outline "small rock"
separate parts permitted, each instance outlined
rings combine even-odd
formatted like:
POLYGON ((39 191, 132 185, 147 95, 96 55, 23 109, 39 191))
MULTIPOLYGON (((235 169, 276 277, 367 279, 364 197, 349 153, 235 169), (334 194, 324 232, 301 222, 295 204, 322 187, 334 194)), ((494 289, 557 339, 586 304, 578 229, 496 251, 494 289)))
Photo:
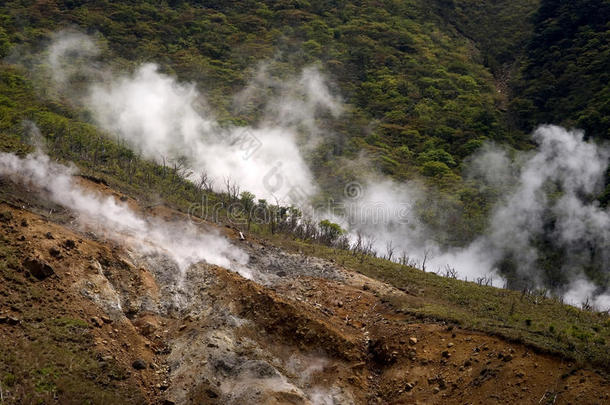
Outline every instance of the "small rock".
POLYGON ((9 211, 3 211, 5 212, 0 212, 0 221, 6 223, 10 222, 13 218, 13 216, 11 212, 9 211))
POLYGON ((433 393, 436 394, 440 392, 440 389, 438 387, 434 387, 433 389, 433 393))
POLYGON ((105 323, 107 324, 111 324, 113 321, 113 320, 105 316, 101 316, 101 320, 105 323))
POLYGON ((47 232, 45 235, 46 238, 49 239, 54 239, 54 237, 51 232, 47 232))
POLYGON ((60 250, 55 247, 51 247, 49 250, 49 253, 52 257, 59 258, 61 257, 61 253, 60 250))
POLYGON ((29 225, 27 220, 24 218, 23 220, 22 218, 21 225, 23 227, 28 227, 28 225, 29 225))
POLYGON ((417 338, 413 337, 410 337, 409 339, 409 343, 412 345, 416 345, 418 341, 417 338))
POLYGON ((405 384, 405 391, 411 391, 414 387, 415 385, 413 383, 409 382, 405 384))
POLYGON ((217 398, 219 397, 218 393, 217 393, 211 389, 210 390, 209 388, 205 390, 206 393, 209 398, 217 398))
POLYGON ((451 357, 451 353, 450 355, 449 351, 446 350, 442 352, 441 355, 442 357, 447 358, 451 357))
POLYGON ((505 362, 510 362, 513 358, 514 357, 510 354, 507 354, 506 356, 505 354, 502 360, 505 362))
POLYGON ((141 359, 137 359, 132 363, 132 367, 137 370, 143 370, 147 368, 147 365, 145 361, 141 359))
POLYGON ((450 342, 451 343, 448 343, 447 347, 450 348, 454 346, 454 343, 450 342))
POLYGON ((77 246, 76 245, 75 241, 71 240, 72 239, 67 239, 63 244, 63 246, 67 249, 73 249, 77 246))
POLYGON ((1 316, 0 317, 0 324, 16 325, 20 323, 20 319, 12 316, 3 315, 1 316))
POLYGON ((91 317, 91 321, 94 326, 98 327, 98 328, 103 326, 103 321, 100 319, 96 317, 91 317))

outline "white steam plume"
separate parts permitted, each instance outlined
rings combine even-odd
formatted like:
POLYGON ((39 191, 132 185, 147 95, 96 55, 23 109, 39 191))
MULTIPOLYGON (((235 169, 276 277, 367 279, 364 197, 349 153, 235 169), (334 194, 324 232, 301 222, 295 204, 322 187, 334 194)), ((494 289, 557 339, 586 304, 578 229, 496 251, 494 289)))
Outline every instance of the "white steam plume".
MULTIPOLYGON (((470 171, 486 184, 500 190, 505 196, 495 207, 486 233, 466 248, 442 248, 437 235, 433 235, 413 207, 430 205, 428 211, 435 215, 444 215, 424 188, 414 182, 399 184, 389 180, 374 179, 368 183, 360 199, 345 201, 348 216, 333 218, 354 232, 358 230, 374 238, 375 251, 383 255, 391 241, 395 259, 404 252, 421 263, 427 256, 427 269, 442 270, 447 265, 456 269, 460 276, 471 279, 486 276, 502 280, 497 268, 501 260, 509 255, 517 267, 517 274, 541 285, 546 280, 537 265, 540 253, 531 241, 545 232, 548 215, 555 218, 551 236, 556 247, 565 250, 567 260, 560 270, 572 284, 586 279, 585 270, 591 262, 602 263, 602 272, 608 274, 608 211, 596 206, 591 197, 599 186, 608 163, 608 149, 584 141, 581 132, 570 132, 558 127, 545 126, 533 135, 539 149, 510 157, 504 149, 487 145, 470 162, 470 171)), ((194 85, 181 83, 159 71, 155 64, 144 64, 130 74, 116 75, 106 70, 90 86, 84 101, 102 127, 116 134, 150 159, 186 157, 194 172, 205 172, 220 183, 227 177, 262 198, 279 198, 280 202, 302 204, 318 190, 302 152, 321 132, 316 126, 316 116, 326 112, 336 116, 341 112, 341 101, 329 91, 325 81, 316 69, 305 69, 299 78, 287 81, 273 80, 263 65, 251 83, 236 99, 238 107, 247 108, 253 100, 264 100, 265 117, 256 127, 222 127, 205 107, 205 101, 194 85), (278 94, 269 101, 269 92, 278 94)), ((70 85, 62 66, 62 57, 95 55, 92 39, 81 35, 73 36, 58 35, 49 57, 49 64, 60 85, 70 85)), ((605 287, 594 292, 603 295, 605 287)))
MULTIPOLYGON (((380 256, 389 257, 392 249, 391 259, 397 262, 406 258, 411 265, 423 266, 428 271, 441 271, 448 265, 457 270, 462 278, 475 279, 481 277, 490 277, 497 282, 502 279, 495 271, 493 260, 488 256, 481 242, 474 243, 467 249, 442 249, 432 232, 420 218, 422 206, 427 210, 434 204, 423 185, 414 181, 402 183, 387 180, 370 180, 351 198, 346 199, 340 208, 345 210, 346 216, 334 215, 333 219, 350 230, 350 238, 354 243, 357 231, 369 237, 374 249, 380 256)), ((438 216, 440 209, 433 208, 433 214, 438 216)), ((353 190, 346 189, 346 195, 353 194, 353 190)))
MULTIPOLYGON (((565 262, 557 271, 574 282, 585 278, 585 268, 597 265, 606 276, 610 271, 610 210, 601 208, 592 197, 601 190, 610 155, 608 147, 584 141, 584 134, 580 131, 568 131, 558 126, 541 126, 534 134, 534 139, 539 145, 536 153, 527 158, 520 169, 517 179, 517 185, 497 207, 492 217, 487 240, 491 250, 499 256, 508 254, 515 259, 518 273, 522 276, 534 276, 534 281, 544 284, 544 278, 537 268, 536 263, 540 253, 532 243, 534 238, 549 232, 553 247, 565 250, 565 262), (549 222, 554 225, 547 230, 549 222)), ((566 296, 573 296, 572 291, 568 291, 566 296)))
POLYGON ((127 245, 142 254, 160 253, 173 259, 183 273, 191 265, 202 261, 238 271, 244 276, 250 276, 245 266, 248 260, 247 254, 229 243, 227 239, 214 232, 203 233, 189 222, 170 223, 154 218, 145 219, 136 214, 124 203, 117 202, 113 197, 102 195, 85 189, 76 183, 73 176, 76 169, 52 162, 48 156, 40 153, 31 154, 23 158, 7 153, 0 153, 0 176, 7 176, 13 180, 29 184, 46 191, 52 201, 69 209, 77 215, 79 224, 85 228, 92 227, 98 232, 103 232, 108 238, 127 245))
MULTIPOLYGON (((181 83, 174 78, 159 72, 158 66, 149 63, 141 65, 131 74, 116 75, 107 71, 91 84, 83 101, 101 127, 123 139, 133 148, 142 152, 144 156, 159 162, 162 158, 175 159, 185 157, 195 176, 204 172, 214 179, 218 190, 222 190, 227 179, 262 198, 279 200, 285 203, 299 203, 315 193, 317 188, 310 171, 299 149, 299 145, 311 144, 319 134, 315 123, 317 115, 325 111, 335 115, 341 112, 341 102, 330 94, 321 75, 315 68, 305 68, 299 78, 282 81, 277 97, 267 103, 268 113, 257 126, 221 126, 206 107, 204 98, 193 84, 181 83)), ((68 87, 62 65, 63 56, 90 52, 93 42, 86 35, 58 35, 49 52, 49 66, 60 85, 68 87)), ((259 84, 270 80, 258 74, 259 84)), ((244 94, 241 101, 247 100, 249 96, 244 94)))
POLYGON ((572 303, 580 304, 588 297, 596 297, 595 304, 609 307, 607 287, 596 287, 584 274, 588 267, 597 266, 606 277, 610 271, 610 210, 601 208, 592 197, 601 190, 610 155, 609 147, 585 141, 582 131, 568 131, 558 126, 542 126, 532 135, 539 147, 534 151, 517 153, 512 160, 505 149, 488 145, 470 160, 468 172, 483 186, 497 188, 504 196, 493 209, 487 232, 465 248, 442 248, 418 216, 417 204, 429 208, 428 194, 415 182, 400 184, 391 181, 372 181, 366 185, 356 200, 346 202, 348 217, 341 222, 354 233, 358 230, 374 238, 375 249, 381 255, 388 255, 387 244, 392 243, 395 261, 404 252, 421 265, 423 257, 427 255, 427 270, 438 271, 448 265, 458 271, 459 277, 471 279, 487 276, 501 282, 504 275, 498 272, 498 265, 503 258, 511 257, 515 263, 518 277, 539 287, 544 286, 548 277, 538 266, 537 260, 541 254, 534 242, 535 238, 549 232, 554 248, 563 249, 566 258, 562 267, 557 269, 568 282, 568 286, 558 286, 558 292, 565 291, 565 298, 572 303), (553 225, 552 230, 548 229, 549 218, 553 225))
POLYGON ((87 36, 78 32, 64 31, 60 31, 52 36, 52 42, 48 49, 47 62, 49 66, 53 81, 57 84, 60 89, 70 84, 70 80, 76 75, 89 75, 95 72, 94 64, 92 62, 92 58, 98 56, 100 52, 98 46, 87 36))

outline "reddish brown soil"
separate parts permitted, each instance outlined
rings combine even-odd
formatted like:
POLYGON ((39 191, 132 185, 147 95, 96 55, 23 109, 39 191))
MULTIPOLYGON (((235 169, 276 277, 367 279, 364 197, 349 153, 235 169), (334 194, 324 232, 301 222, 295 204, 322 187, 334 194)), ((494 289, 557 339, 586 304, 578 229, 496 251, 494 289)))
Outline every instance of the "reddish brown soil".
MULTIPOLYGON (((326 389, 341 387, 350 392, 354 403, 363 404, 501 404, 610 404, 610 380, 592 370, 578 369, 560 358, 537 353, 524 346, 441 323, 426 323, 399 312, 381 299, 391 287, 346 270, 344 281, 303 276, 286 278, 269 286, 259 285, 223 268, 208 266, 205 296, 218 308, 226 307, 232 314, 249 322, 247 327, 233 327, 233 339, 252 341, 265 349, 270 358, 285 359, 294 354, 323 357, 326 361, 300 387, 326 389)), ((211 333, 214 328, 205 317, 173 316, 125 306, 120 313, 112 313, 108 307, 83 293, 84 287, 100 297, 122 296, 124 302, 136 302, 144 297, 152 301, 162 300, 162 290, 150 269, 134 267, 122 247, 108 241, 98 241, 73 229, 64 218, 44 217, 33 212, 43 209, 23 209, 0 203, 0 211, 10 211, 14 219, 2 225, 2 233, 18 253, 18 262, 34 257, 49 264, 56 273, 40 282, 22 269, 15 270, 16 276, 3 281, 0 286, 1 315, 16 317, 18 324, 0 324, 0 340, 5 344, 28 338, 24 324, 36 322, 36 317, 69 317, 83 320, 90 325, 91 347, 98 357, 112 362, 126 373, 126 379, 113 382, 112 386, 132 390, 147 403, 161 403, 165 400, 188 403, 222 403, 221 383, 202 382, 189 375, 197 370, 173 376, 167 367, 168 355, 177 356, 181 346, 172 344, 183 338, 211 333), (16 283, 44 285, 46 296, 33 298, 12 287, 16 283), (137 358, 145 361, 146 369, 136 370, 131 366, 137 358), (75 247, 66 246, 66 240, 75 241, 75 247)), ((307 403, 299 395, 274 390, 257 403, 307 403)), ((130 199, 132 208, 167 218, 183 218, 181 214, 161 205, 147 210, 130 199)), ((86 186, 107 193, 115 193, 105 186, 82 180, 86 186)), ((292 381, 300 377, 278 364, 278 369, 292 381)), ((225 228, 224 233, 235 239, 235 233, 225 228)))

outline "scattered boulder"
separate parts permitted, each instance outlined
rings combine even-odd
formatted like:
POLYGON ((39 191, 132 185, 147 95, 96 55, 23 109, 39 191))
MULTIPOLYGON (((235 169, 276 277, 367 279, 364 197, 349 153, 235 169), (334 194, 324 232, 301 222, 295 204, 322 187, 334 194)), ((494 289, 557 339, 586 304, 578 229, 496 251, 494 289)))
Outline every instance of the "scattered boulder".
POLYGON ((3 211, 5 212, 0 212, 0 222, 8 223, 9 222, 13 219, 13 216, 11 212, 9 211, 3 211))
POLYGON ((75 241, 71 240, 72 239, 67 239, 63 244, 64 247, 69 250, 72 249, 73 249, 77 246, 76 245, 75 241))
POLYGON ((206 395, 210 398, 214 399, 219 397, 219 394, 215 391, 210 388, 207 388, 205 391, 206 395))
POLYGON ((55 247, 51 247, 49 250, 49 254, 53 257, 58 258, 58 259, 62 257, 60 250, 55 247))
POLYGON ((136 359, 132 364, 132 367, 137 370, 143 370, 147 368, 147 364, 144 360, 140 359, 136 359))
POLYGON ((103 326, 103 321, 97 317, 91 317, 91 321, 94 326, 98 327, 98 328, 103 326))
POLYGON ((42 260, 38 258, 29 258, 24 261, 24 266, 33 276, 39 280, 43 280, 55 273, 53 269, 49 264, 42 260))
POLYGON ((21 322, 20 319, 13 316, 5 315, 0 315, 0 324, 17 325, 21 322))
POLYGON ((144 336, 148 336, 152 334, 157 330, 157 326, 151 322, 150 321, 146 321, 140 326, 140 331, 144 336))

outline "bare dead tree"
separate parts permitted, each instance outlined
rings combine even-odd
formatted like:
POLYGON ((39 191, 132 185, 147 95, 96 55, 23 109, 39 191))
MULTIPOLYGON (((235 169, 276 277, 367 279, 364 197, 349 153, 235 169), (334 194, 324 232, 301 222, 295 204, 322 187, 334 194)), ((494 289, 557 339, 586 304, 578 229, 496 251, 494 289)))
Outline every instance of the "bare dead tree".
POLYGON ((448 264, 444 266, 444 277, 449 278, 457 279, 457 271, 452 267, 448 264))
POLYGON ((483 286, 492 286, 493 284, 493 280, 492 278, 487 276, 482 276, 484 277, 477 277, 475 281, 478 285, 483 286))
POLYGON ((410 260, 408 255, 407 255, 406 251, 402 251, 401 257, 400 258, 399 263, 404 266, 408 266, 408 264, 409 260, 410 260))
POLYGON ((358 230, 356 236, 356 240, 352 246, 351 250, 354 256, 362 251, 363 238, 362 234, 360 230, 358 230))
POLYGON ((430 252, 430 250, 429 249, 425 249, 424 254, 421 265, 421 270, 424 272, 426 272, 426 263, 428 259, 430 252))
POLYGON ((195 184, 198 191, 199 192, 203 191, 210 192, 212 191, 214 182, 205 170, 202 170, 199 174, 198 176, 195 184))
POLYGON ((227 205, 231 204, 233 201, 237 200, 239 195, 240 195, 240 188, 230 177, 226 177, 224 180, 226 193, 228 201, 227 200, 227 205))
POLYGON ((372 237, 371 236, 364 244, 364 250, 365 254, 373 257, 377 257, 374 247, 375 239, 372 237))
POLYGON ((338 249, 347 250, 349 249, 349 239, 346 235, 342 235, 336 240, 335 245, 338 249))
POLYGON ((390 261, 392 260, 392 257, 394 253, 395 248, 393 245, 392 241, 391 240, 386 243, 386 259, 390 261))

